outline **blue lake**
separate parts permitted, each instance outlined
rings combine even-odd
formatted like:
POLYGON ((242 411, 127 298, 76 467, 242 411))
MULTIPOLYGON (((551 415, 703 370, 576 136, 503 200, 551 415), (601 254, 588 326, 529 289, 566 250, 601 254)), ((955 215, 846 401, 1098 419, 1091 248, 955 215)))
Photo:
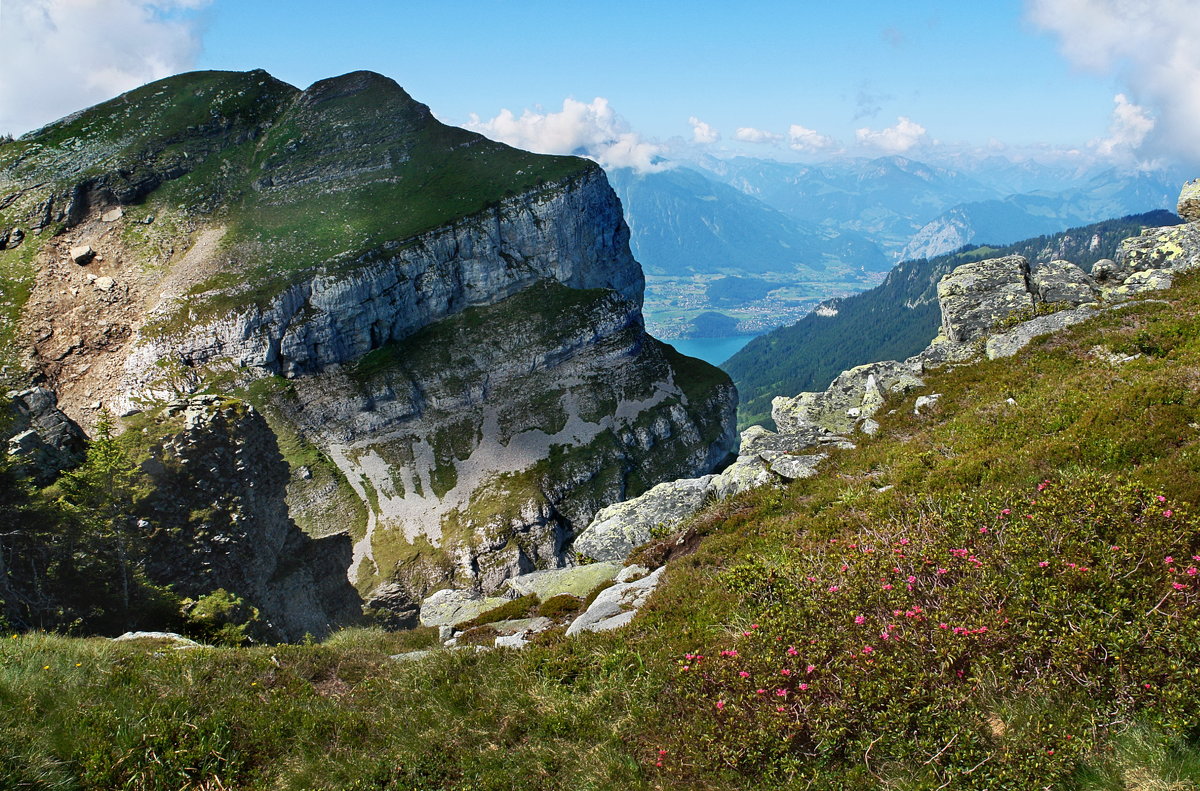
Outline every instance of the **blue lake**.
POLYGON ((745 335, 719 338, 674 339, 665 341, 674 347, 678 351, 684 355, 698 358, 715 365, 722 364, 757 335, 745 335))

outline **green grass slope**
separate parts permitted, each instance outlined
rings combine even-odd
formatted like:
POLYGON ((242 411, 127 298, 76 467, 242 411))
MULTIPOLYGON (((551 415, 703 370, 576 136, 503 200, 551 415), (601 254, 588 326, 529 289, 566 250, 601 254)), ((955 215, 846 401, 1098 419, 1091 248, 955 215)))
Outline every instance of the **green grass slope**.
POLYGON ((941 319, 935 289, 940 278, 961 264, 1006 255, 1022 255, 1037 263, 1063 257, 1086 269, 1097 260, 1114 257, 1119 242, 1144 228, 1179 223, 1179 219, 1168 212, 1158 211, 1089 225, 1004 246, 972 246, 927 260, 904 261, 894 268, 882 284, 866 292, 828 302, 839 311, 835 317, 810 314, 794 324, 774 330, 753 340, 721 366, 734 380, 740 394, 739 427, 757 424, 771 425, 770 401, 775 396, 822 390, 842 371, 867 362, 891 359, 902 360, 922 350, 936 334, 941 319))
POLYGON ((878 436, 833 454, 818 477, 713 505, 678 535, 640 553, 670 560, 663 585, 631 626, 618 633, 568 640, 552 632, 522 652, 443 652, 424 660, 398 662, 387 657, 429 637, 346 631, 322 645, 176 651, 32 634, 0 640, 0 772, 9 787, 37 789, 511 789, 1097 789, 1188 789, 1200 782, 1200 493, 1200 279, 1192 274, 1171 290, 1034 343, 1018 356, 933 374, 924 389, 892 404, 878 436), (944 394, 934 409, 913 415, 913 399, 930 391, 944 394))

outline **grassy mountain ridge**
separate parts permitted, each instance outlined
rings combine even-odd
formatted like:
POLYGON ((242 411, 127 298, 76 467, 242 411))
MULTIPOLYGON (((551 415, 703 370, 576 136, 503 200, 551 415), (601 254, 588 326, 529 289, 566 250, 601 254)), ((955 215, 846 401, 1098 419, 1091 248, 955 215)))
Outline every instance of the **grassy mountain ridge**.
POLYGON ((1112 257, 1121 240, 1148 227, 1177 224, 1180 220, 1169 212, 1162 211, 1110 220, 1004 246, 968 246, 951 254, 899 263, 878 287, 855 295, 826 302, 838 314, 831 316, 813 312, 796 323, 755 338, 722 366, 734 379, 740 393, 739 424, 770 423, 770 401, 774 396, 822 389, 842 371, 867 362, 890 359, 902 360, 920 351, 936 335, 940 317, 935 288, 941 277, 963 263, 1008 255, 1023 255, 1033 263, 1065 258, 1086 269, 1097 260, 1112 257))

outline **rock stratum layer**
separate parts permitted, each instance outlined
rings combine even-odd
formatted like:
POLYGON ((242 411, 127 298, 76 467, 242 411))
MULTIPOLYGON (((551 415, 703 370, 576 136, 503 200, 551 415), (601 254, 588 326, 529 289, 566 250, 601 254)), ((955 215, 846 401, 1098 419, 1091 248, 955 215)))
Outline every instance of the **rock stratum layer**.
MULTIPOLYGON (((629 231, 601 169, 584 159, 532 155, 440 123, 391 80, 363 71, 324 81, 301 91, 260 72, 196 72, 156 82, 0 146, 0 336, 8 341, 4 367, 13 386, 34 382, 55 396, 65 417, 89 429, 105 413, 134 418, 141 430, 125 434, 161 498, 146 498, 144 520, 168 520, 175 535, 195 535, 202 525, 172 505, 171 497, 152 441, 179 419, 166 405, 207 391, 247 405, 274 437, 287 473, 260 476, 253 498, 276 509, 236 529, 203 526, 255 551, 241 559, 249 577, 221 582, 256 604, 288 639, 346 620, 345 593, 323 576, 348 577, 369 605, 398 623, 412 622, 419 598, 444 585, 496 592, 510 576, 570 564, 569 541, 602 508, 674 478, 711 472, 732 447, 736 394, 726 375, 647 336, 641 316, 643 274, 628 250, 629 231), (270 595, 276 558, 304 566, 314 617, 306 621, 270 595), (290 524, 318 541, 284 538, 290 524)), ((176 548, 154 568, 159 577, 196 579, 193 551, 176 548)), ((190 473, 185 486, 200 490, 233 472, 213 464, 190 473)), ((205 447, 204 428, 190 427, 182 455, 205 447)))

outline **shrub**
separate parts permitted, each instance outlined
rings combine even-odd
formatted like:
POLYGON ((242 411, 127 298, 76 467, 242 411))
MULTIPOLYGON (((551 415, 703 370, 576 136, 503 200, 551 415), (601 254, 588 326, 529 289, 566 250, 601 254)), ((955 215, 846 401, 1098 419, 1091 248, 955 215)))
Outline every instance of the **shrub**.
POLYGON ((536 614, 549 618, 555 619, 576 613, 583 608, 584 603, 581 598, 568 594, 560 594, 552 597, 539 605, 536 614))
POLYGON ((511 600, 493 609, 486 611, 467 621, 456 625, 457 629, 465 631, 475 627, 502 621, 527 617, 538 605, 540 600, 536 594, 530 594, 511 600))
POLYGON ((201 640, 227 646, 239 646, 252 642, 262 625, 257 608, 249 605, 240 597, 221 588, 197 599, 185 599, 182 604, 182 611, 185 618, 187 633, 201 640))

